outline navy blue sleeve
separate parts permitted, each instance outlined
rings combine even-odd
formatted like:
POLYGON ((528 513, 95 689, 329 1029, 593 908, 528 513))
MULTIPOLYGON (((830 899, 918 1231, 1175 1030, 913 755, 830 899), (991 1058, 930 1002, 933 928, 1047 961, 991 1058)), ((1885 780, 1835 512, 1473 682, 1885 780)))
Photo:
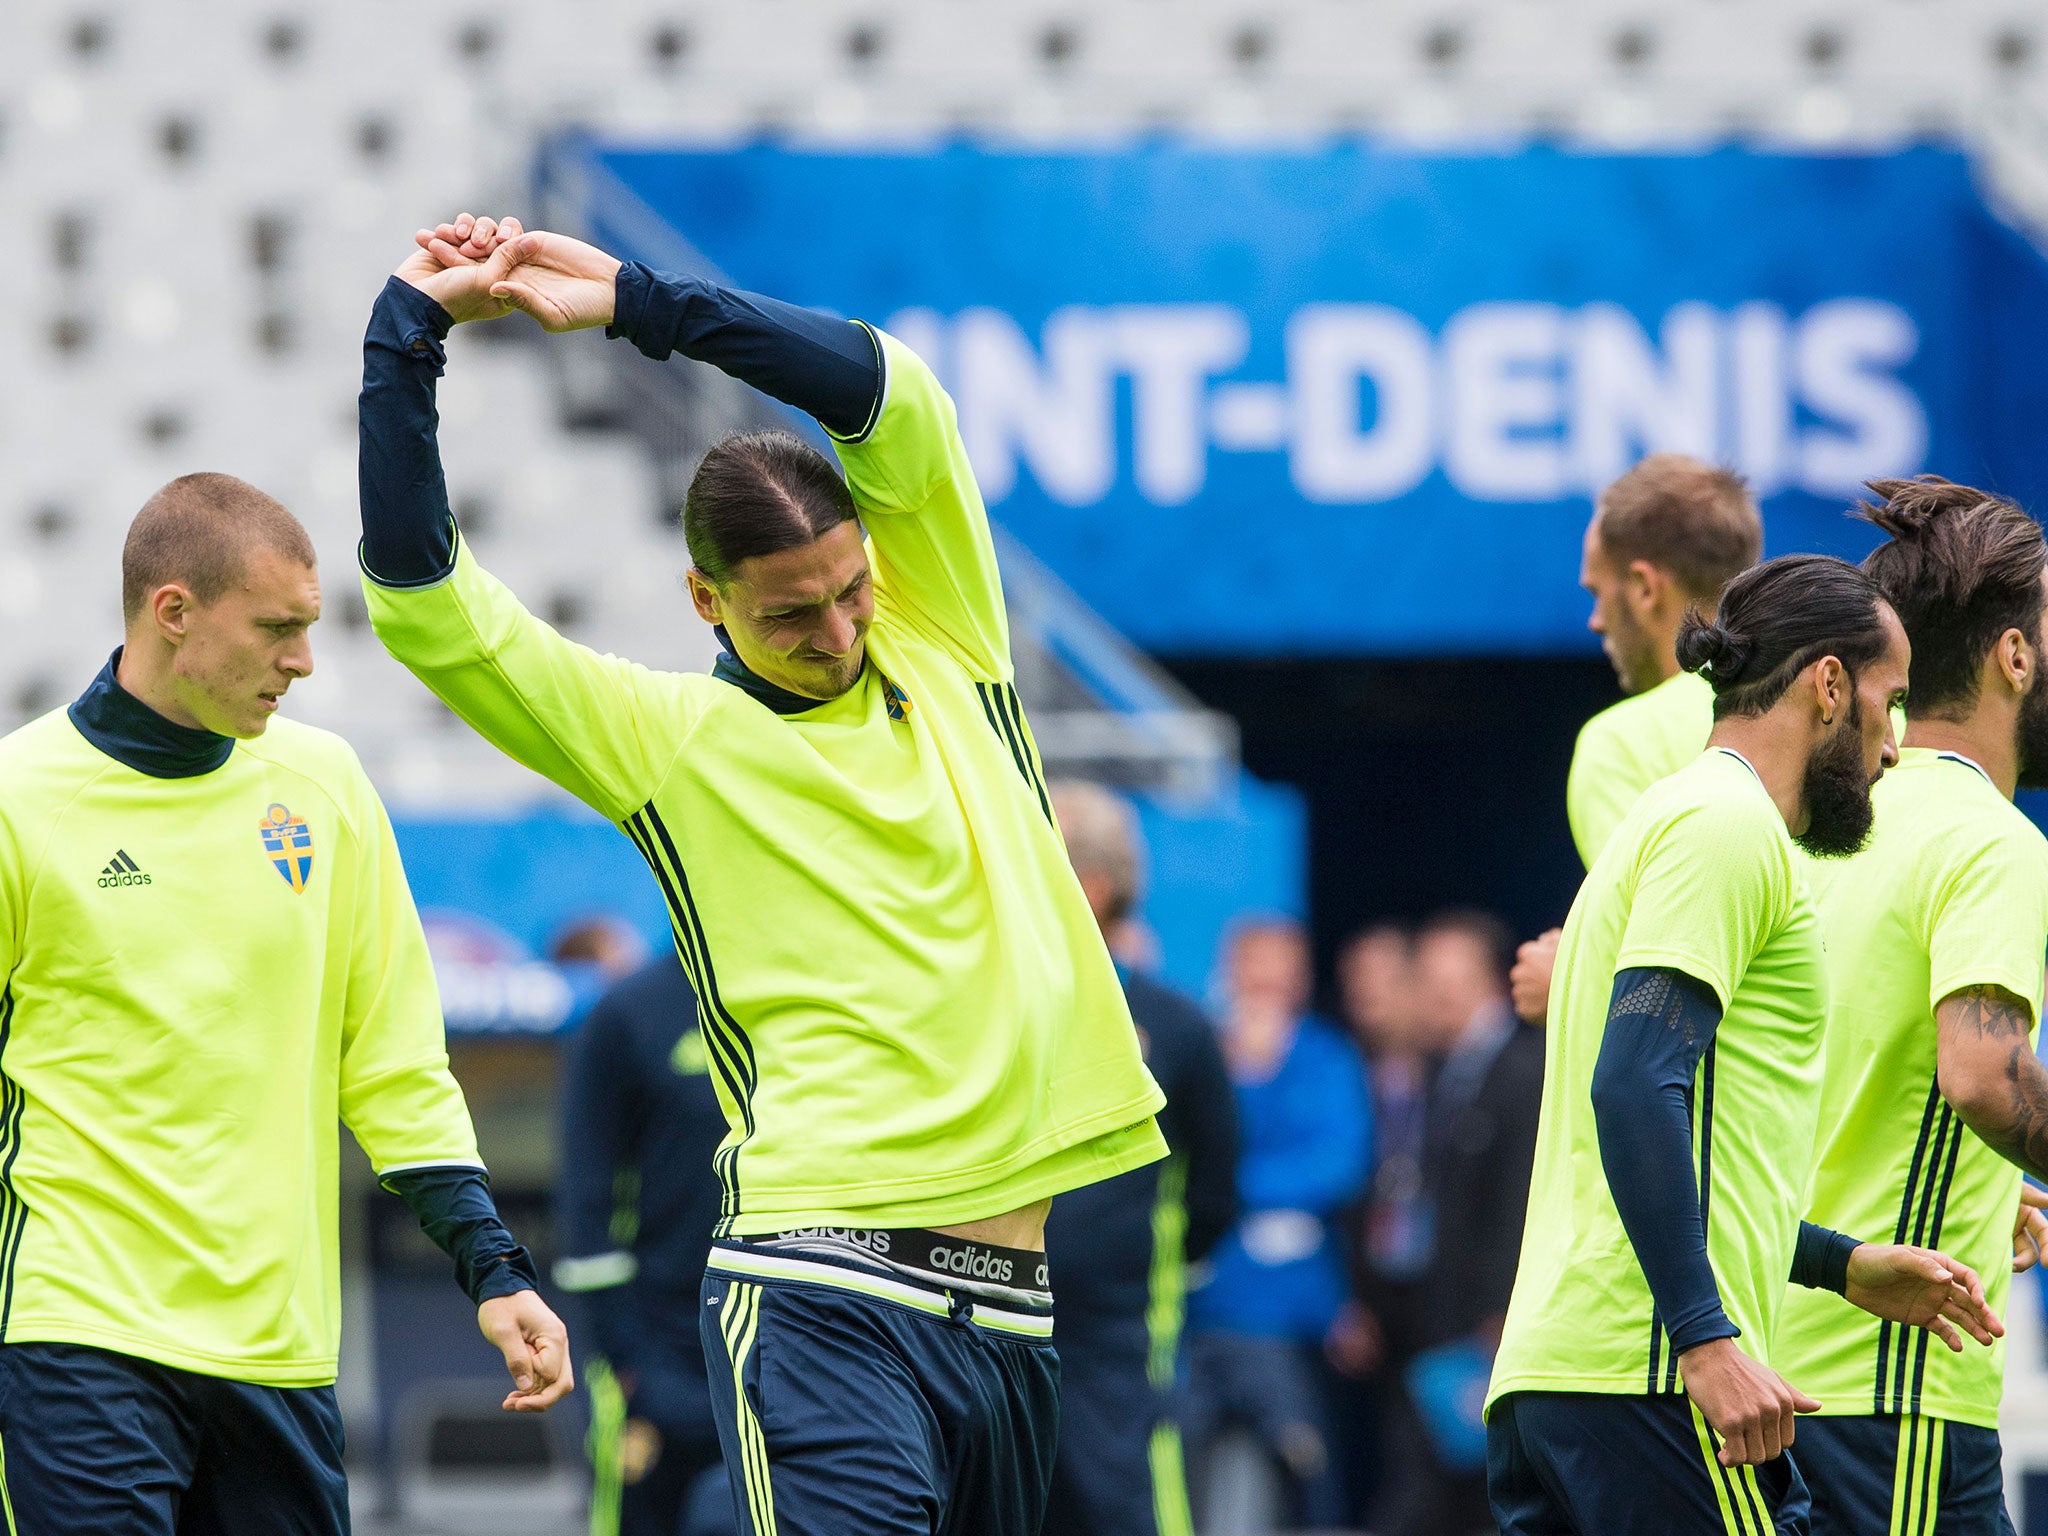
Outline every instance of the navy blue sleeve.
POLYGON ((614 319, 606 335, 631 341, 643 354, 660 361, 677 354, 710 364, 779 401, 811 415, 836 437, 856 440, 871 430, 881 405, 883 376, 879 345, 873 333, 860 324, 762 296, 724 288, 700 278, 660 274, 637 262, 626 262, 616 277, 614 319))
POLYGON ((378 298, 364 341, 364 377, 359 402, 359 497, 363 534, 359 557, 366 572, 383 586, 430 585, 446 576, 454 561, 453 523, 437 441, 436 381, 446 365, 444 342, 454 322, 444 309, 428 295, 394 275, 378 298))
POLYGON ((638 1354, 639 1332, 628 1300, 638 1269, 637 1256, 613 1232, 621 1173, 635 1169, 641 1111, 627 1012, 614 997, 603 998, 576 1031, 569 1048, 561 1106, 560 1172, 556 1192, 556 1225, 561 1254, 552 1271, 557 1289, 579 1295, 596 1350, 617 1367, 630 1369, 638 1354))
POLYGON ((1169 1073, 1160 1080, 1169 1100, 1159 1119, 1173 1152, 1186 1158, 1184 1252, 1189 1263, 1201 1260, 1229 1228, 1237 1213, 1238 1126, 1235 1094, 1212 1025, 1193 1005, 1183 1005, 1186 1014, 1183 1026, 1174 1032, 1174 1055, 1169 1073))
POLYGON ((1846 1294, 1849 1257, 1860 1244, 1859 1239, 1803 1220, 1800 1227, 1790 1275, 1791 1282, 1806 1288, 1826 1289, 1839 1294, 1846 1294))
POLYGON ((472 1167, 444 1166, 400 1171, 383 1177, 382 1185, 405 1200, 428 1236, 454 1260, 458 1282, 474 1303, 527 1290, 539 1290, 532 1258, 501 1223, 483 1171, 472 1167))
POLYGON ((1706 1247, 1705 1221, 1693 1168, 1691 1098, 1696 1068, 1711 1043, 1722 1013, 1717 995, 1705 983, 1669 968, 1634 968, 1617 973, 1591 1091, 1602 1164, 1616 1208, 1642 1269, 1674 1354, 1714 1339, 1740 1335, 1722 1307, 1706 1247))

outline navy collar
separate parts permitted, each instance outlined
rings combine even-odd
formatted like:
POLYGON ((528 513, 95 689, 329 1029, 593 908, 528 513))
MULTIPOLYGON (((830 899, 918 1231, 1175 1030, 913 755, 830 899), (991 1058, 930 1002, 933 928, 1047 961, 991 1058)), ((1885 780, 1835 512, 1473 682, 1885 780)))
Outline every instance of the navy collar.
POLYGON ((714 676, 739 688, 778 715, 786 716, 804 713, 818 708, 829 701, 810 698, 783 688, 761 677, 745 665, 738 656, 725 627, 718 625, 713 628, 723 648, 713 668, 714 676))
POLYGON ((123 648, 117 648, 87 690, 68 707, 69 720, 95 748, 138 772, 162 779, 196 777, 213 771, 225 764, 234 748, 234 738, 179 724, 153 710, 118 684, 116 673, 123 648))

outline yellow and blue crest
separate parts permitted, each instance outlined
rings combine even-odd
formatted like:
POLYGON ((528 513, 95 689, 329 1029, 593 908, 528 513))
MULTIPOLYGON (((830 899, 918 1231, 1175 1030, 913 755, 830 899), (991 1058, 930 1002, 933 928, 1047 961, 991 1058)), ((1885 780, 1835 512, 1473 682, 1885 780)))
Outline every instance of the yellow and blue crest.
POLYGON ((272 803, 260 827, 263 844, 273 865, 294 891, 303 891, 309 879, 313 861, 313 838, 311 830, 303 818, 293 815, 284 804, 272 803))
POLYGON ((906 720, 913 707, 908 695, 892 681, 883 678, 882 683, 886 710, 891 721, 901 722, 906 720))

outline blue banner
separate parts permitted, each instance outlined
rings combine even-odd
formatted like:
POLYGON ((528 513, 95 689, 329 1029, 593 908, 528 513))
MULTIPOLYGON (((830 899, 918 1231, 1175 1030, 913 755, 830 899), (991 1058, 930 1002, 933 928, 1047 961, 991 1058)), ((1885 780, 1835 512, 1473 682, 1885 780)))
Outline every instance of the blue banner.
POLYGON ((1150 143, 1096 153, 1025 153, 959 144, 923 153, 820 154, 763 145, 719 153, 589 146, 592 225, 609 245, 656 260, 649 209, 737 285, 879 321, 927 356, 955 394, 966 439, 991 510, 1114 624, 1152 649, 1189 652, 1496 652, 1586 648, 1578 553, 1592 493, 1647 450, 1679 450, 1737 467, 1765 498, 1769 548, 1859 552, 1864 541, 1842 513, 1865 479, 1932 469, 2028 495, 2048 484, 2048 455, 2038 443, 2048 286, 2036 254, 1986 212, 1962 156, 1930 148, 1883 156, 1591 156, 1540 148, 1507 155, 1415 155, 1355 144, 1279 154, 1150 143))

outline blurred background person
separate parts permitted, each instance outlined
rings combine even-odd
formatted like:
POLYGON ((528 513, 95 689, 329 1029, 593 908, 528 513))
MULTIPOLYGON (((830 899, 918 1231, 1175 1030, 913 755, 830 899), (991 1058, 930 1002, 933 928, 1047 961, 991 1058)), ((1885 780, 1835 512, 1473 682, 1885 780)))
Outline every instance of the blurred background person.
POLYGON ((1114 954, 1149 1068, 1168 1097, 1158 1121, 1171 1150, 1168 1160, 1056 1196, 1046 1234, 1058 1292, 1061 1428, 1044 1536, 1192 1536, 1178 1412, 1182 1323, 1187 1269, 1211 1250, 1231 1223, 1236 1201, 1237 1126, 1232 1087, 1212 1026, 1195 1003, 1125 964, 1121 957, 1144 887, 1143 843, 1130 804, 1095 783, 1057 781, 1049 788, 1071 862, 1114 954))
MULTIPOLYGON (((1580 582, 1594 602, 1586 626, 1597 636, 1626 698, 1588 719, 1575 741, 1566 787, 1567 816, 1580 859, 1587 869, 1642 791, 1704 751, 1711 724, 1711 688, 1703 679, 1678 667, 1676 635, 1687 610, 1697 607, 1711 617, 1726 584, 1762 557, 1763 531, 1758 502, 1741 476, 1680 453, 1649 454, 1601 492, 1584 538, 1580 582)), ((1543 1019, 1560 930, 1554 928, 1521 946, 1511 977, 1516 1011, 1534 1023, 1543 1019)))
POLYGON ((582 916, 565 925, 549 945, 548 959, 559 966, 590 966, 606 986, 622 980, 648 963, 648 945, 634 926, 624 918, 606 912, 582 916))
POLYGON ((1336 1373, 1332 1423, 1338 1469, 1352 1522, 1373 1528, 1373 1515, 1401 1498, 1400 1482, 1414 1461, 1420 1428, 1409 1423, 1400 1375, 1421 1347, 1426 1268, 1430 1257, 1430 1212, 1423 1186, 1425 1102, 1434 1061, 1419 1026, 1412 933, 1397 924, 1378 924, 1355 934, 1338 953, 1336 977, 1342 1018, 1366 1060, 1375 1131, 1372 1181, 1342 1217, 1354 1292, 1328 1336, 1328 1355, 1336 1373))
MULTIPOLYGON (((1372 1113, 1362 1058, 1338 1025, 1307 1012, 1313 975, 1307 933, 1296 919, 1265 915, 1240 922, 1225 940, 1223 963, 1223 1045, 1238 1105, 1242 1150, 1239 1161, 1240 1218, 1217 1248, 1211 1276, 1190 1298, 1190 1402, 1187 1427, 1193 1465, 1204 1471, 1219 1435, 1231 1426, 1247 1430, 1289 1476, 1301 1523, 1329 1526, 1341 1518, 1319 1371, 1320 1351, 1347 1298, 1344 1265, 1331 1218, 1365 1186, 1372 1160, 1372 1113)), ((1198 1505, 1211 1493, 1198 1475, 1198 1505)))
POLYGON ((697 1001, 673 949, 605 992, 568 1045, 562 1094, 561 1170, 555 1199, 559 1256, 552 1274, 558 1289, 573 1295, 592 1357, 586 1371, 591 1401, 591 1536, 718 1536, 734 1529, 698 1327, 699 1291, 721 1200, 711 1158, 727 1132, 696 1017, 697 1001))
POLYGON ((1483 1428, 1478 1413, 1514 1281, 1528 1195, 1543 1081, 1544 1043, 1541 1030, 1519 1019, 1510 1004, 1507 978, 1510 943, 1506 926, 1488 914, 1458 910, 1433 917, 1417 936, 1415 959, 1418 1014, 1424 1036, 1442 1059, 1425 1102, 1424 1184, 1432 1234, 1424 1277, 1418 1353, 1404 1367, 1411 1408, 1425 1432, 1402 1499, 1383 1527, 1388 1536, 1464 1536, 1493 1529, 1486 1496, 1483 1428))

